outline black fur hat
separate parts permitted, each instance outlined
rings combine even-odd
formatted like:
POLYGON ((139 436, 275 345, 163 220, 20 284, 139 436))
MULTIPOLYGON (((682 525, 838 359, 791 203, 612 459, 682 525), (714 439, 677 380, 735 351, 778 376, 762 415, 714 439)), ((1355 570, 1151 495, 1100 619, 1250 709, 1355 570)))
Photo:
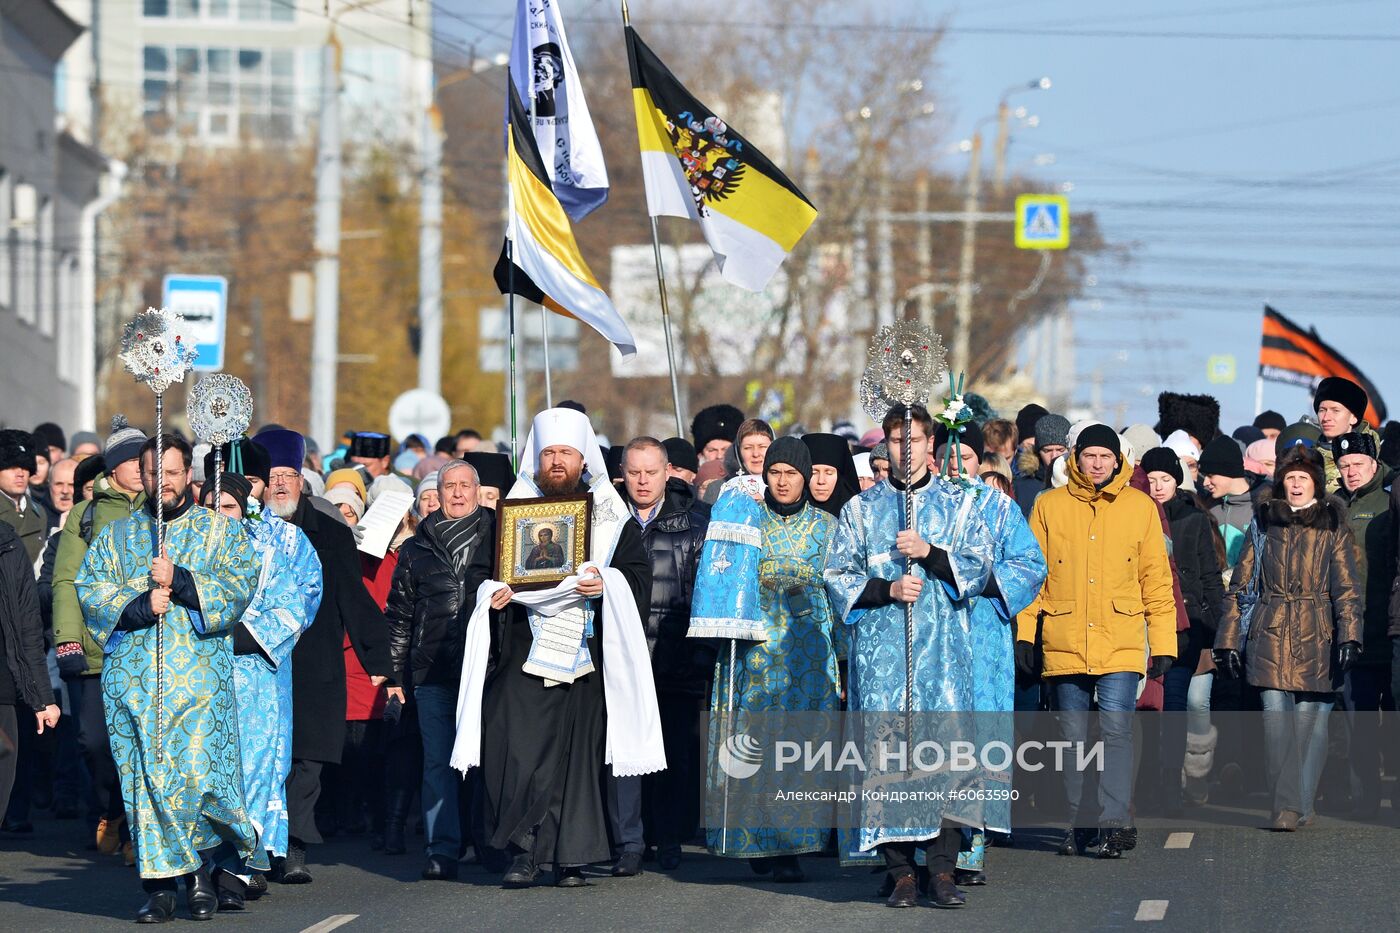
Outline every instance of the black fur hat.
POLYGON ((0 470, 20 467, 33 474, 36 470, 36 443, 33 435, 27 432, 14 429, 0 429, 0 470))
POLYGON ((1153 431, 1165 438, 1178 429, 1184 430, 1199 443, 1202 448, 1219 434, 1220 404, 1214 397, 1207 395, 1194 395, 1169 392, 1162 392, 1158 398, 1159 420, 1153 431))
POLYGON ((691 428, 696 450, 701 452, 709 442, 716 439, 721 439, 733 442, 740 425, 745 419, 744 413, 732 405, 721 404, 708 407, 697 413, 692 422, 691 428))

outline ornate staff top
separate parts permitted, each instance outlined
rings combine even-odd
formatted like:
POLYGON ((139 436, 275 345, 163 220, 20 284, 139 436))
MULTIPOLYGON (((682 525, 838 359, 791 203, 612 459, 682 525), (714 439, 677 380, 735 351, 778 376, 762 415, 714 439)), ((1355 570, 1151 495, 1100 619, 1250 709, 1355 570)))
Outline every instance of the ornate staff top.
POLYGON ((938 335, 919 321, 903 320, 882 328, 873 338, 869 351, 869 359, 860 384, 862 408, 878 424, 896 404, 926 405, 933 388, 946 377, 946 352, 938 335))
POLYGON ((245 384, 237 377, 224 373, 215 373, 202 378, 191 391, 188 409, 189 426, 200 439, 216 447, 223 445, 246 433, 253 413, 251 393, 245 384))
POLYGON ((126 369, 137 381, 146 385, 158 396, 164 393, 173 383, 182 382, 195 361, 197 351, 187 330, 182 316, 167 309, 148 308, 127 324, 121 342, 120 358, 126 369))

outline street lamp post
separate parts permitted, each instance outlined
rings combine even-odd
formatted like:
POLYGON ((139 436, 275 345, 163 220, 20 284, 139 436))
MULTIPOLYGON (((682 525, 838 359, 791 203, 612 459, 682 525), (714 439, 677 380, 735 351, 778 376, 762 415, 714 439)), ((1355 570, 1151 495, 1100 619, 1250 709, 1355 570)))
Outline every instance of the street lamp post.
POLYGON ((1003 92, 999 102, 997 115, 998 131, 995 154, 996 161, 994 187, 997 198, 1004 196, 1005 182, 1006 152, 1008 143, 1009 121, 1010 114, 1008 100, 1013 94, 1036 90, 1048 90, 1052 85, 1051 79, 1046 75, 1022 84, 1014 85, 1003 92))

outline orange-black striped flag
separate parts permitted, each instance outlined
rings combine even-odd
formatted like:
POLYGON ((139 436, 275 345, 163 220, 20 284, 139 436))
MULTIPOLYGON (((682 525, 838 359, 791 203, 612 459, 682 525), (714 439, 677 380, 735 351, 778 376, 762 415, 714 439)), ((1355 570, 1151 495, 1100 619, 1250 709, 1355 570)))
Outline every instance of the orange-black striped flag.
POLYGON ((1386 420, 1387 410, 1374 384, 1352 363, 1321 339, 1315 328, 1305 329, 1266 304, 1264 310, 1259 372, 1261 378, 1313 389, 1321 379, 1331 376, 1344 377, 1365 389, 1369 402, 1365 421, 1378 428, 1386 420))

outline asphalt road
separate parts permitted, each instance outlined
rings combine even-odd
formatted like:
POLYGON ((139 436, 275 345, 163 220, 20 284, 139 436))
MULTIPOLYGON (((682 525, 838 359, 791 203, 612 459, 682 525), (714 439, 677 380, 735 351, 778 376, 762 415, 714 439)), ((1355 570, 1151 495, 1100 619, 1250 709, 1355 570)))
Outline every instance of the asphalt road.
MULTIPOLYGON (((496 877, 466 863, 456 882, 419 882, 420 856, 372 853, 363 837, 335 839, 313 852, 314 884, 297 887, 273 885, 270 894, 241 914, 219 914, 207 929, 234 928, 261 933, 309 931, 584 930, 791 931, 821 929, 842 931, 955 928, 961 931, 1089 931, 1137 928, 1199 931, 1388 930, 1400 915, 1400 829, 1387 809, 1384 826, 1361 827, 1325 820, 1296 834, 1277 834, 1254 828, 1196 828, 1163 826, 1144 830, 1138 848, 1119 861, 1056 857, 1051 833, 1020 833, 1015 848, 994 848, 987 853, 991 885, 968 889, 968 906, 960 910, 887 910, 873 896, 880 876, 840 867, 833 858, 805 858, 806 884, 782 886, 756 878, 743 863, 713 858, 691 849, 679 871, 622 879, 600 876, 586 889, 502 890, 496 877)), ((0 930, 37 933, 128 929, 143 896, 134 870, 84 848, 85 836, 78 822, 39 821, 34 836, 0 836, 0 930)), ((185 924, 182 895, 176 924, 185 924)))

